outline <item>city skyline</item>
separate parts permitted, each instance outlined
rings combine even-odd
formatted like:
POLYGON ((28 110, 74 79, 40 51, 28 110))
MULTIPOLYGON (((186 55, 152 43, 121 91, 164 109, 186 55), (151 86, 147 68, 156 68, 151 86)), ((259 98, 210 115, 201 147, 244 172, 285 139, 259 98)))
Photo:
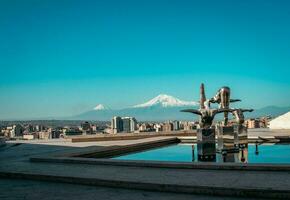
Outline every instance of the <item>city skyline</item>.
POLYGON ((1 1, 0 12, 1 37, 0 56, 1 75, 0 84, 0 119, 52 117, 72 116, 94 108, 98 104, 103 104, 112 108, 123 108, 142 103, 162 93, 168 94, 186 101, 197 101, 199 93, 197 88, 204 81, 209 97, 213 96, 218 88, 228 84, 232 89, 234 98, 239 98, 247 100, 237 105, 244 107, 260 108, 271 105, 282 106, 289 106, 290 40, 290 29, 288 23, 290 19, 290 1, 245 1, 241 2, 223 1, 157 1, 136 2, 132 1, 120 2, 116 1, 92 2, 85 4, 80 1, 19 1, 1 1))

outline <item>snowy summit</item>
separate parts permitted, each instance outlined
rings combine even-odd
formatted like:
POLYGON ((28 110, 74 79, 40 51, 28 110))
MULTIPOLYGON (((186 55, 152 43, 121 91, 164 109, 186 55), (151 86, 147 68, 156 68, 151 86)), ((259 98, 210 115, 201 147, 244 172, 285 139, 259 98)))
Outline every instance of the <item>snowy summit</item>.
POLYGON ((145 103, 133 106, 135 108, 141 108, 155 106, 159 105, 163 107, 167 107, 182 106, 194 106, 198 105, 198 103, 193 101, 183 101, 179 99, 169 95, 163 94, 161 94, 156 97, 152 99, 145 103))
POLYGON ((96 110, 106 110, 107 109, 104 105, 100 104, 99 104, 93 109, 96 110))

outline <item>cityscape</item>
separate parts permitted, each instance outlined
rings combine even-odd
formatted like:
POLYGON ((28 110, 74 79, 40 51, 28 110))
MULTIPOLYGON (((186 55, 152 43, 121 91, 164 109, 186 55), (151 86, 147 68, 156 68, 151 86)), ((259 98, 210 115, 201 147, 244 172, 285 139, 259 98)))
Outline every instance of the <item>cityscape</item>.
MULTIPOLYGON (((142 104, 139 104, 127 109, 127 113, 137 113, 137 115, 142 117, 143 120, 139 120, 139 118, 134 116, 112 116, 118 113, 118 111, 109 110, 102 104, 97 105, 89 114, 83 114, 77 118, 62 120, 56 120, 12 121, 0 121, 1 137, 13 140, 44 140, 62 138, 67 138, 77 136, 110 134, 125 133, 130 133, 134 134, 150 132, 150 133, 171 132, 178 131, 183 132, 195 130, 199 129, 199 120, 189 115, 183 120, 173 118, 180 118, 180 110, 189 106, 196 107, 200 104, 194 101, 183 101, 171 96, 162 94, 142 104), (146 112, 150 115, 154 115, 160 120, 150 120, 144 121, 144 117, 146 112), (111 117, 111 121, 105 121, 91 120, 96 118, 105 120, 111 117), (81 120, 78 118, 87 118, 88 115, 90 120, 81 120), (164 116, 171 116, 165 121, 164 116), (160 113, 165 113, 165 115, 158 114, 160 113), (136 111, 135 109, 140 109, 136 111)), ((250 115, 243 123, 248 129, 269 128, 272 119, 285 112, 286 108, 277 112, 268 110, 261 112, 256 111, 260 117, 254 117, 250 115), (273 112, 275 117, 270 117, 273 112)), ((235 124, 234 115, 233 114, 228 124, 235 124)), ((218 124, 222 121, 220 116, 215 123, 218 124)), ((119 113, 120 114, 126 114, 126 111, 120 112, 119 113)))
MULTIPOLYGON (((51 125, 42 125, 48 123, 44 122, 37 124, 37 121, 32 124, 28 122, 9 122, 9 125, 3 125, 6 123, 2 122, 1 129, 1 136, 7 139, 16 140, 38 140, 36 139, 44 140, 62 138, 69 138, 70 136, 85 135, 115 134, 118 133, 129 133, 136 134, 146 132, 156 132, 189 131, 197 129, 199 124, 198 121, 177 121, 179 120, 160 122, 139 122, 133 117, 125 117, 113 116, 111 122, 97 122, 79 121, 75 121, 76 125, 64 125, 66 126, 57 125, 58 123, 51 125)), ((247 119, 244 123, 246 127, 250 129, 259 128, 268 128, 270 124, 270 117, 262 117, 261 118, 251 119, 247 119)), ((65 123, 65 121, 61 123, 65 123)))
POLYGON ((0 172, 0 200, 93 200, 97 199, 122 200, 235 200, 290 199, 290 37, 290 0, 245 0, 241 1, 225 0, 148 0, 144 1, 122 0, 99 0, 95 1, 67 0, 1 0, 0 5, 0 172))

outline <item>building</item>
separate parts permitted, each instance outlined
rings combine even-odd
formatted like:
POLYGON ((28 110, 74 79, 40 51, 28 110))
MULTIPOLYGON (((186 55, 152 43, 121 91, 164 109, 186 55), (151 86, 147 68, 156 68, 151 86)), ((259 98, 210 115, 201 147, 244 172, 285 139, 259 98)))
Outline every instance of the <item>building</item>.
POLYGON ((191 130, 196 129, 197 125, 197 124, 194 123, 196 122, 189 122, 185 121, 185 122, 180 123, 180 128, 186 131, 190 131, 191 130))
POLYGON ((36 125, 35 128, 36 133, 37 132, 47 130, 45 129, 47 128, 42 125, 36 125))
POLYGON ((142 132, 147 132, 147 129, 148 127, 146 123, 144 123, 139 126, 139 131, 142 132))
POLYGON ((173 130, 176 131, 180 130, 180 122, 178 121, 173 121, 173 130))
POLYGON ((85 122, 81 124, 81 128, 84 134, 92 134, 93 132, 91 126, 92 125, 88 122, 85 122))
POLYGON ((124 117, 122 118, 123 128, 123 132, 130 133, 135 131, 136 129, 137 131, 137 120, 133 117, 124 117))
POLYGON ((249 119, 245 121, 245 123, 246 127, 250 129, 253 128, 260 128, 260 120, 256 119, 249 119))
POLYGON ((112 133, 118 133, 123 131, 123 125, 122 118, 118 116, 114 116, 116 117, 113 117, 111 121, 111 125, 112 133))
POLYGON ((163 124, 156 124, 155 123, 154 128, 156 132, 161 132, 163 129, 163 124))
POLYGON ((71 127, 67 129, 64 131, 64 132, 66 136, 83 135, 82 134, 84 133, 80 130, 78 129, 80 128, 75 127, 71 127))
POLYGON ((97 127, 98 129, 97 125, 91 125, 92 132, 97 132, 97 127))
POLYGON ((120 117, 116 116, 112 118, 111 126, 113 134, 114 133, 118 133, 122 132, 131 133, 137 130, 137 120, 133 117, 120 117))
POLYGON ((259 119, 261 120, 260 121, 259 124, 260 128, 265 128, 269 127, 270 122, 269 124, 270 118, 268 117, 263 117, 259 119))
POLYGON ((269 122, 270 123, 269 126, 270 129, 290 129, 290 112, 288 112, 284 114, 279 116, 278 117, 274 119, 269 122))
POLYGON ((38 137, 39 139, 43 139, 46 140, 51 139, 51 133, 47 131, 40 131, 42 132, 37 132, 38 137))
POLYGON ((29 124, 25 127, 25 130, 29 133, 31 133, 35 131, 35 129, 33 125, 29 124))
POLYGON ((125 117, 127 118, 122 118, 123 127, 123 131, 126 132, 131 132, 131 121, 129 117, 125 117))
POLYGON ((81 127, 83 131, 89 131, 91 128, 91 126, 89 122, 85 122, 81 124, 81 127))
POLYGON ((22 125, 18 124, 16 125, 14 125, 11 131, 10 137, 12 138, 15 137, 22 137, 23 135, 24 129, 22 125))
POLYGON ((53 139, 60 138, 61 132, 62 134, 61 130, 55 129, 51 129, 51 128, 47 131, 50 132, 51 138, 53 139))
POLYGON ((32 134, 25 134, 27 135, 23 135, 23 139, 26 140, 33 140, 34 139, 34 135, 32 134))
POLYGON ((173 123, 169 122, 165 123, 163 126, 163 130, 161 130, 165 132, 169 132, 173 131, 173 123))

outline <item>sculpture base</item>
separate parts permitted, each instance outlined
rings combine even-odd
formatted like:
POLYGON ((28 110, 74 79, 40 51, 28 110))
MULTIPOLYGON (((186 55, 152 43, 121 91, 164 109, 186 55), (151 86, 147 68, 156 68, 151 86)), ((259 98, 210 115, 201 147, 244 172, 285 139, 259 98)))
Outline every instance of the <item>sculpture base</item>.
POLYGON ((217 126, 216 128, 218 145, 217 146, 217 152, 221 153, 222 152, 237 152, 239 151, 239 147, 235 144, 235 137, 236 139, 234 128, 233 126, 217 126))
POLYGON ((198 129, 197 134, 197 141, 198 159, 200 161, 215 161, 216 159, 216 150, 215 133, 215 129, 211 129, 198 129))
POLYGON ((198 129, 197 132, 197 140, 198 142, 209 143, 215 143, 215 129, 211 128, 209 129, 198 129))
POLYGON ((246 127, 242 125, 234 125, 234 129, 235 135, 234 141, 235 145, 239 147, 239 148, 243 148, 248 146, 248 136, 247 127, 246 127))

